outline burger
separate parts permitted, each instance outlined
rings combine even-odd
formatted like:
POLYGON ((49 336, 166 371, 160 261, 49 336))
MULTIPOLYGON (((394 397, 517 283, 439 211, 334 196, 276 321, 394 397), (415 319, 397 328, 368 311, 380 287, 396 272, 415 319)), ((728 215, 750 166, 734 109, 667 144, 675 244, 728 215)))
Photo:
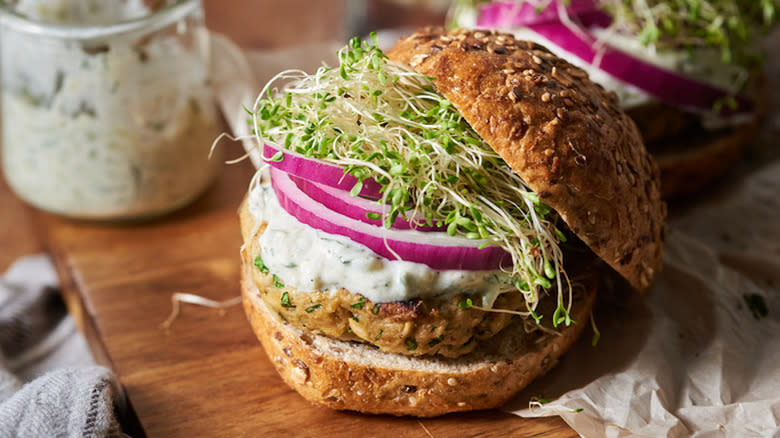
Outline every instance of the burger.
POLYGON ((715 182, 738 158, 755 137, 758 125, 767 108, 767 81, 761 67, 763 35, 777 23, 776 0, 659 0, 637 1, 600 0, 516 0, 500 1, 458 0, 452 11, 452 25, 493 28, 511 32, 518 38, 535 41, 589 72, 591 79, 618 95, 620 105, 637 124, 648 149, 660 166, 663 195, 668 198, 695 194, 715 182))
POLYGON ((371 413, 426 417, 501 406, 531 381, 551 368, 588 325, 600 276, 616 272, 638 291, 646 291, 661 268, 662 236, 666 208, 660 193, 658 168, 644 148, 637 127, 619 108, 617 98, 589 80, 586 73, 538 45, 502 33, 431 28, 406 36, 385 54, 372 42, 353 39, 339 54, 339 67, 321 67, 313 74, 293 70, 280 73, 265 87, 248 116, 264 160, 240 209, 243 305, 252 327, 282 379, 309 401, 332 408, 371 413))

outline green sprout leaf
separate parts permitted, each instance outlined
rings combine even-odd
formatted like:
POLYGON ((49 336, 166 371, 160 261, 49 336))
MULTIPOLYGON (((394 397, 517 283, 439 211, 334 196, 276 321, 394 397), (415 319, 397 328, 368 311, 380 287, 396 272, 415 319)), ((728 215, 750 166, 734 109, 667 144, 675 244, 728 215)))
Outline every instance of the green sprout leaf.
POLYGON ((529 312, 532 318, 538 323, 540 323, 540 322, 544 315, 536 314, 534 310, 530 309, 529 308, 529 312))
POLYGON ((473 306, 472 300, 469 298, 468 298, 464 301, 459 302, 459 307, 466 309, 472 308, 473 306))
POLYGON ((350 196, 353 197, 357 197, 360 193, 363 187, 363 183, 362 181, 358 181, 352 188, 350 191, 350 196))
POLYGON ((284 156, 284 154, 282 150, 278 150, 273 156, 268 159, 268 161, 276 162, 280 162, 283 160, 284 156))
POLYGON ((361 296, 358 301, 350 305, 351 308, 356 308, 360 310, 362 310, 364 305, 366 301, 366 298, 362 296, 361 296))

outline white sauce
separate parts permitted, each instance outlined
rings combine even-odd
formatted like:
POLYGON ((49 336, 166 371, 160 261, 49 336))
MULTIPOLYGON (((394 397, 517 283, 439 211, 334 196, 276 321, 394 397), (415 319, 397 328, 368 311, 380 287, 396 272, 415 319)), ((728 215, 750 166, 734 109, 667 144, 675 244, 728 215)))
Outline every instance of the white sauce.
POLYGON ((249 210, 258 222, 267 222, 268 226, 260 238, 261 256, 270 273, 275 274, 281 282, 300 290, 336 290, 342 288, 362 294, 372 302, 387 302, 458 293, 477 294, 482 295, 481 306, 490 307, 502 290, 512 289, 508 275, 500 271, 434 270, 425 265, 411 262, 386 259, 377 255, 368 248, 345 237, 326 233, 301 223, 282 209, 268 184, 259 184, 249 192, 249 210))
MULTIPOLYGON (((222 130, 207 79, 206 65, 200 51, 206 31, 190 25, 177 27, 182 33, 167 30, 141 41, 116 38, 87 43, 22 33, 8 27, 1 29, 0 46, 2 75, 3 165, 7 181, 20 196, 39 208, 70 216, 94 219, 129 218, 161 213, 183 205, 204 190, 216 174, 221 160, 207 158, 211 143, 222 130)), ((106 24, 150 14, 141 0, 115 1, 20 1, 15 9, 43 22, 106 24)))

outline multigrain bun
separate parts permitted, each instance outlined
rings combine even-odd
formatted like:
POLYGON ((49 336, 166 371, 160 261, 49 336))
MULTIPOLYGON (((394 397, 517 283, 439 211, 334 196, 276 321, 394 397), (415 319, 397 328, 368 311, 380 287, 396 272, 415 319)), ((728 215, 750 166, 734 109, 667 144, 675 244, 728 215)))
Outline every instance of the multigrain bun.
MULTIPOLYGON (((454 358, 435 356, 413 356, 384 352, 368 344, 340 340, 299 328, 282 320, 280 314, 270 310, 257 287, 252 256, 246 246, 242 250, 242 292, 244 309, 253 329, 271 361, 285 382, 309 401, 332 408, 368 413, 430 417, 453 412, 494 408, 502 405, 534 379, 549 370, 582 332, 595 299, 597 279, 593 270, 588 278, 581 278, 582 286, 575 290, 572 318, 580 323, 561 329, 557 335, 547 334, 541 331, 525 332, 522 320, 515 319, 497 335, 480 343, 470 353, 454 358)), ((245 235, 259 228, 244 202, 240 214, 245 235)))
POLYGON ((448 33, 438 27, 420 31, 399 41, 388 53, 389 59, 409 65, 418 72, 434 78, 434 85, 459 111, 475 130, 526 182, 545 202, 558 212, 574 233, 598 255, 640 291, 647 291, 662 262, 662 235, 666 206, 661 197, 658 167, 644 148, 636 125, 619 109, 616 95, 591 82, 584 71, 555 56, 539 44, 515 39, 512 35, 489 31, 470 31, 463 29, 448 33))
POLYGON ((713 184, 735 164, 756 137, 759 129, 760 118, 755 118, 752 122, 716 132, 696 131, 674 139, 666 139, 664 148, 659 148, 652 153, 660 168, 662 184, 662 194, 665 199, 673 199, 693 195, 700 192, 709 184, 713 184))
MULTIPOLYGON (((360 325, 331 324, 292 307, 298 299, 308 307, 307 292, 316 297, 317 303, 341 320, 352 299, 359 299, 361 290, 301 291, 279 284, 254 263, 266 224, 251 214, 246 202, 240 213, 245 244, 242 248, 242 287, 245 312, 268 355, 285 381, 308 400, 333 408, 395 415, 434 416, 451 412, 492 408, 502 405, 539 375, 547 371, 581 334, 593 305, 597 286, 596 261, 598 256, 640 291, 646 291, 661 265, 662 231, 666 208, 660 196, 658 168, 643 147, 636 125, 618 109, 616 97, 588 80, 587 75, 536 44, 515 40, 512 36, 498 33, 427 29, 403 39, 388 54, 391 60, 409 65, 418 72, 433 78, 433 85, 454 105, 473 128, 544 201, 557 212, 583 244, 572 237, 566 248, 586 255, 586 262, 567 254, 565 271, 574 284, 570 315, 576 324, 560 324, 552 335, 550 327, 528 331, 524 318, 497 318, 486 313, 476 320, 498 319, 497 331, 468 344, 480 331, 480 325, 470 325, 471 312, 458 312, 439 320, 467 334, 455 336, 447 349, 433 348, 420 355, 399 349, 398 345, 372 341, 371 323, 392 324, 397 316, 391 312, 377 315, 359 314, 360 325)), ((418 326, 438 328, 421 313, 404 322, 399 339, 409 340, 418 326)), ((540 314, 551 315, 556 308, 556 299, 540 299, 540 314)), ((424 303, 433 315, 440 310, 424 303)), ((407 303, 388 303, 404 309, 407 303)))

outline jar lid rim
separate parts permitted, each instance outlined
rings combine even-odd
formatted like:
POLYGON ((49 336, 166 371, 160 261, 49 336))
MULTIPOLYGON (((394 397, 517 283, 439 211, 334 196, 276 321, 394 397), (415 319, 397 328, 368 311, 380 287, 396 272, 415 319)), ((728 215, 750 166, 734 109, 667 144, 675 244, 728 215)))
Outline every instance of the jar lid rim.
POLYGON ((79 25, 47 23, 32 19, 14 11, 12 6, 5 0, 0 0, 0 26, 9 28, 19 32, 45 37, 73 40, 93 40, 113 37, 138 31, 148 32, 165 27, 184 18, 200 7, 200 0, 178 0, 145 16, 106 25, 79 25))

